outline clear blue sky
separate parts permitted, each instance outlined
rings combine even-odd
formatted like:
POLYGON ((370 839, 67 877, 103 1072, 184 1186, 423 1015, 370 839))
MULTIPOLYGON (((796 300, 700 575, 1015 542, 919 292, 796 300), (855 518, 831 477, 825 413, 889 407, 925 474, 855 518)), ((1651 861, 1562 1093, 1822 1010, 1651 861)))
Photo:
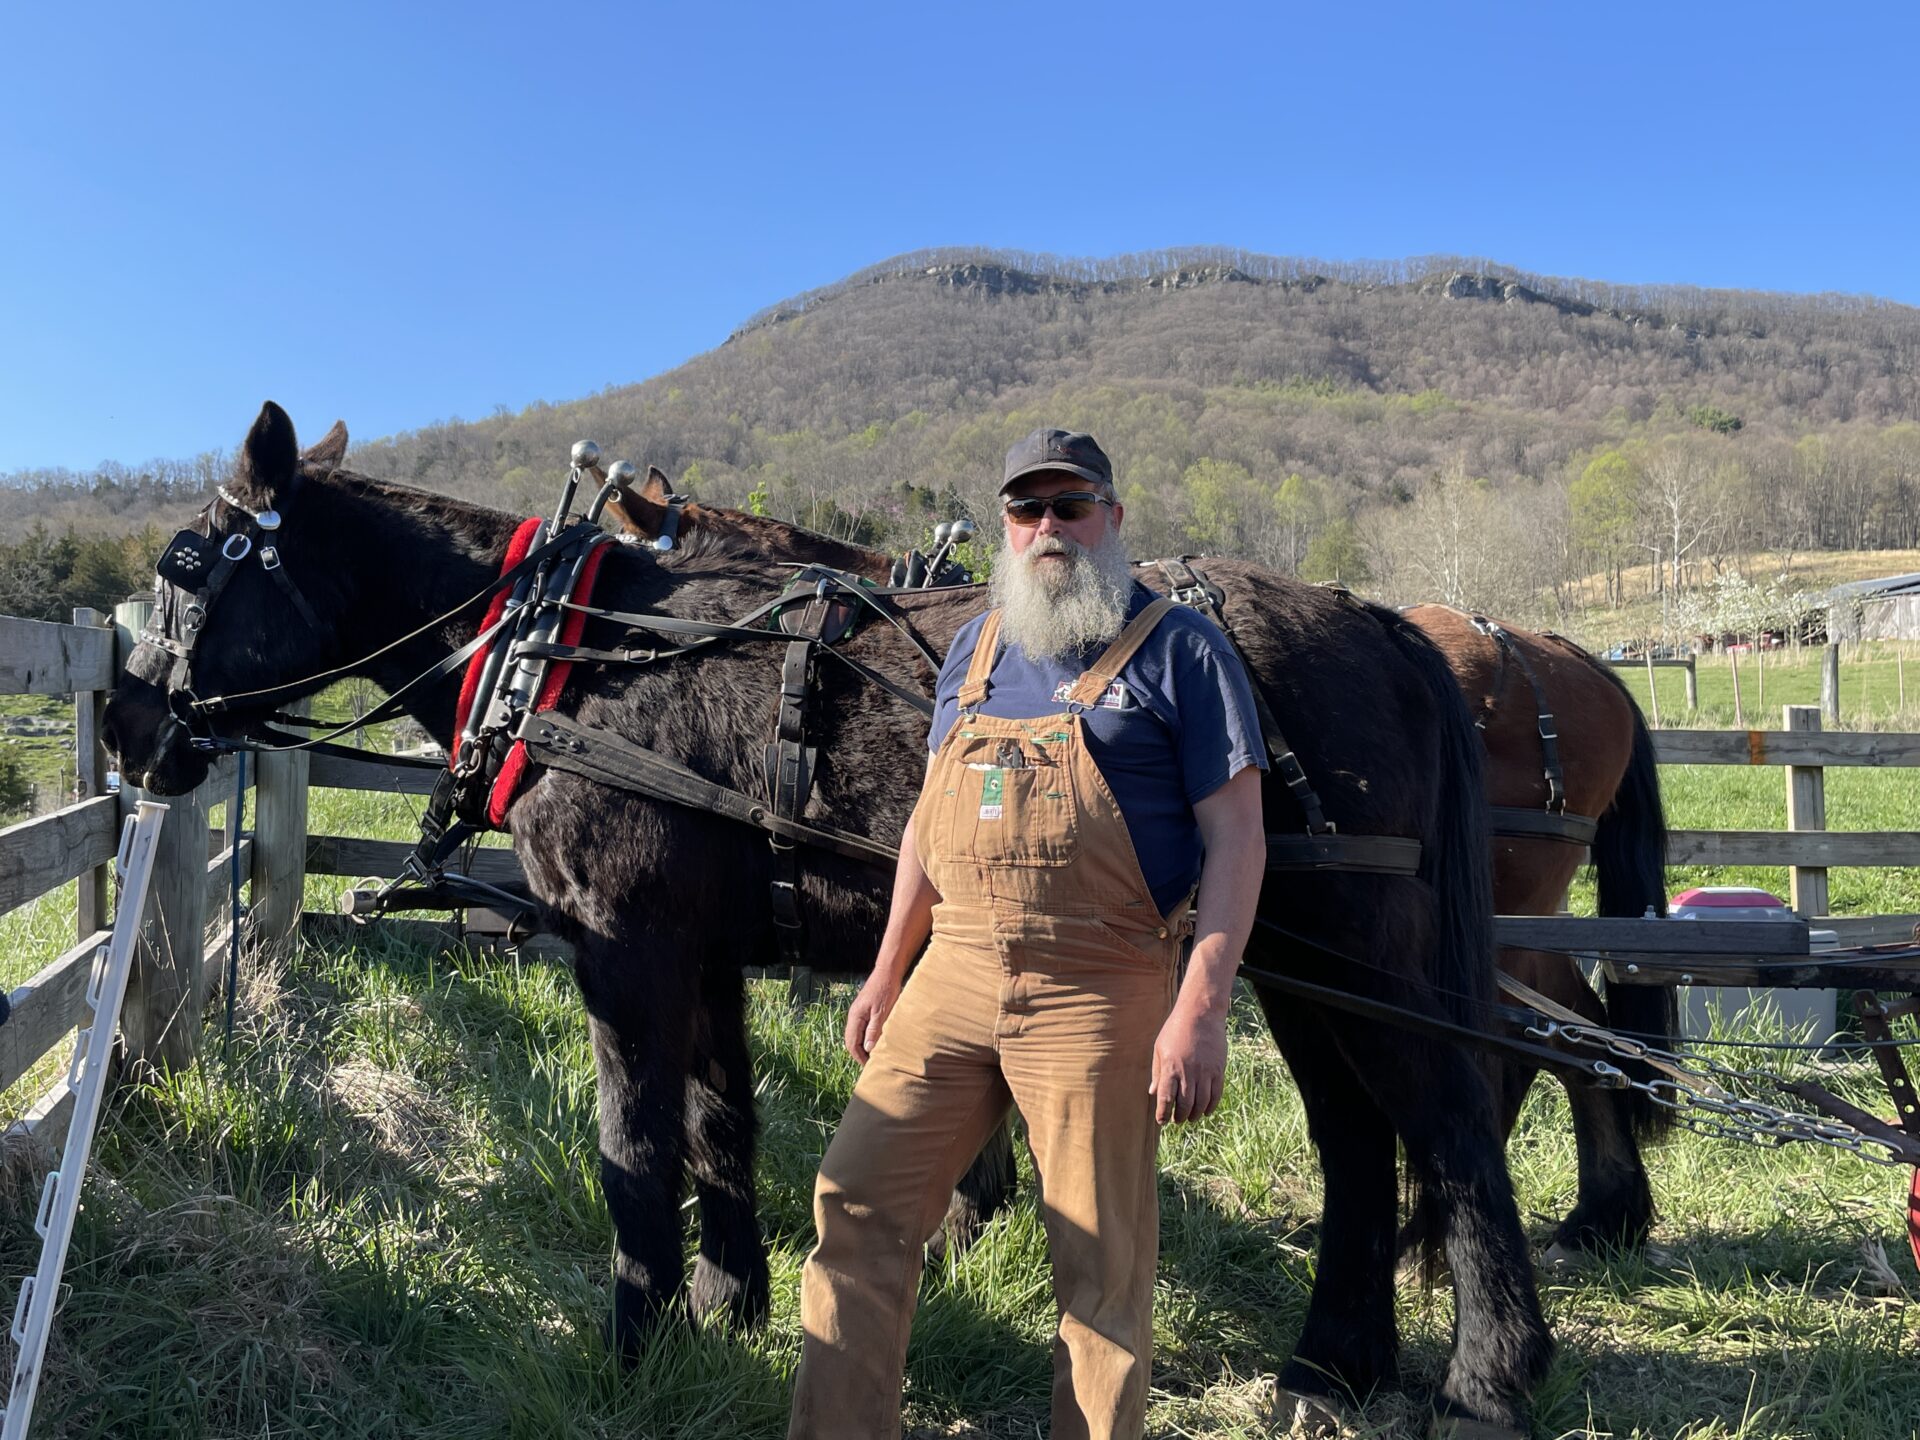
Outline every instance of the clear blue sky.
POLYGON ((0 469, 185 455, 237 442, 263 397, 280 399, 309 436, 340 416, 362 438, 637 381, 709 348, 758 308, 903 250, 975 243, 1086 256, 1197 242, 1343 259, 1474 253, 1536 271, 1635 282, 1871 293, 1920 305, 1920 129, 1914 99, 1920 6, 1701 3, 1453 6, 1428 4, 1200 6, 466 5, 11 5, 0 18, 0 469))

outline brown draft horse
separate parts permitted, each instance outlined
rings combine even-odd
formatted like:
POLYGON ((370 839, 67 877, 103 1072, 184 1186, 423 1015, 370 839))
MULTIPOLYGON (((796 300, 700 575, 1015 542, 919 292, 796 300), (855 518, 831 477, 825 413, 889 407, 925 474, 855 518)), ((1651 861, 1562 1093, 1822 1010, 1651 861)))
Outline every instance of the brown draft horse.
MULTIPOLYGON (((1550 794, 1540 730, 1543 710, 1557 726, 1567 813, 1599 820, 1592 847, 1602 915, 1665 914, 1665 824, 1651 739, 1637 705, 1611 670, 1565 638, 1499 625, 1513 657, 1477 618, 1444 606, 1423 604, 1403 613, 1436 643, 1457 678, 1486 745, 1485 782, 1490 805, 1546 813, 1550 794)), ((1640 1092, 1568 1084, 1579 1170, 1577 1202, 1558 1227, 1548 1254, 1640 1244, 1650 1228, 1655 1207, 1639 1141, 1663 1135, 1668 1117, 1640 1092)), ((1506 973, 1593 1021, 1670 1046, 1678 1024, 1672 988, 1621 985, 1602 999, 1570 956, 1508 948, 1499 953, 1506 973)), ((1586 852, 1577 843, 1495 834, 1494 904, 1501 915, 1553 915, 1586 852)), ((891 563, 887 555, 761 517, 687 500, 681 518, 685 530, 726 531, 741 545, 757 545, 883 580, 891 563)), ((962 1244, 1007 1201, 1012 1175, 1011 1136, 1003 1130, 957 1190, 946 1233, 962 1244)), ((668 481, 651 467, 643 485, 625 488, 608 511, 619 526, 642 539, 657 537, 667 514, 668 481)), ((1510 1135, 1537 1071, 1516 1061, 1498 1061, 1502 1132, 1510 1135)), ((1402 1251, 1414 1250, 1421 1237, 1410 1228, 1402 1251)))
MULTIPOLYGON (((1541 714, 1551 715, 1563 762, 1566 811, 1599 820, 1591 849, 1602 916, 1665 915, 1666 829, 1652 740, 1636 703, 1609 668, 1564 638, 1501 625, 1511 656, 1477 619, 1445 606, 1423 604, 1404 613, 1437 644, 1454 671, 1485 741, 1489 762, 1484 772, 1490 805, 1543 813, 1549 794, 1541 733, 1541 714)), ((1556 1233, 1556 1245, 1572 1249, 1638 1245, 1652 1224, 1653 1200, 1638 1141, 1663 1135, 1669 1115, 1637 1090, 1606 1090, 1569 1083, 1579 1169, 1578 1199, 1556 1233)), ((1617 986, 1602 1001, 1570 956, 1504 947, 1498 962, 1514 978, 1594 1021, 1671 1048, 1677 1032, 1677 1002, 1672 987, 1617 986)), ((1502 835, 1495 820, 1494 887, 1499 914, 1553 915, 1584 856, 1580 847, 1563 841, 1502 835)), ((1509 1135, 1535 1072, 1530 1066, 1501 1062, 1502 1119, 1509 1135)))

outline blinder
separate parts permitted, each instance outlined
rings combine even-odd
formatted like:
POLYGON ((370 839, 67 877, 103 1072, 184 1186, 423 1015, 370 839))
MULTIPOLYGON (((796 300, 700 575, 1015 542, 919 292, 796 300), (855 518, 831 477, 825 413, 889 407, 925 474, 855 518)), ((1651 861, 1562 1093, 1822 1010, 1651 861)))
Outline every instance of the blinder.
POLYGON ((189 525, 172 536, 156 564, 155 607, 140 640, 172 656, 165 682, 168 712, 186 731, 195 749, 216 749, 223 744, 206 723, 207 716, 225 705, 197 698, 192 686, 192 657, 215 605, 241 566, 252 557, 276 583, 311 629, 321 629, 315 611, 285 572, 275 539, 282 522, 277 510, 252 511, 222 486, 199 518, 207 531, 189 525), (223 501, 232 513, 233 526, 223 533, 214 528, 215 514, 223 501))

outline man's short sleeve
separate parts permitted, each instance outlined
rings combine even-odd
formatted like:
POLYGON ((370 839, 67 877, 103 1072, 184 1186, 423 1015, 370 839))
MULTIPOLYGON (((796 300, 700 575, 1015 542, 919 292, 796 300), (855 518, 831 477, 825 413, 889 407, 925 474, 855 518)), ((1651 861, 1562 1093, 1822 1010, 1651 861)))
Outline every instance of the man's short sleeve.
POLYGON ((1188 619, 1177 612, 1162 623, 1175 625, 1170 641, 1167 674, 1171 712, 1185 793, 1190 804, 1197 804, 1249 765, 1265 770, 1268 763, 1256 706, 1245 666, 1227 638, 1211 622, 1195 614, 1188 619))
POLYGON ((957 633, 947 653, 936 682, 935 709, 928 736, 928 752, 937 752, 958 713, 958 693, 964 683, 977 640, 985 621, 984 614, 967 621, 957 633))

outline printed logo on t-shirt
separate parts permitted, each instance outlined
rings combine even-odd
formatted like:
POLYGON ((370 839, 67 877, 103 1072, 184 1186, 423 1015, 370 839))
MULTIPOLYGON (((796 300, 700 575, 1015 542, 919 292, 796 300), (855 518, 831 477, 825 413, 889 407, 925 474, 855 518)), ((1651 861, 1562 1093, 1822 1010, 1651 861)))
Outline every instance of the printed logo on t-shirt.
MULTIPOLYGON (((1097 702, 1099 708, 1116 709, 1134 709, 1137 703, 1125 682, 1115 679, 1097 702)), ((1052 699, 1059 704, 1069 700, 1075 681, 1063 681, 1053 693, 1052 699)))

